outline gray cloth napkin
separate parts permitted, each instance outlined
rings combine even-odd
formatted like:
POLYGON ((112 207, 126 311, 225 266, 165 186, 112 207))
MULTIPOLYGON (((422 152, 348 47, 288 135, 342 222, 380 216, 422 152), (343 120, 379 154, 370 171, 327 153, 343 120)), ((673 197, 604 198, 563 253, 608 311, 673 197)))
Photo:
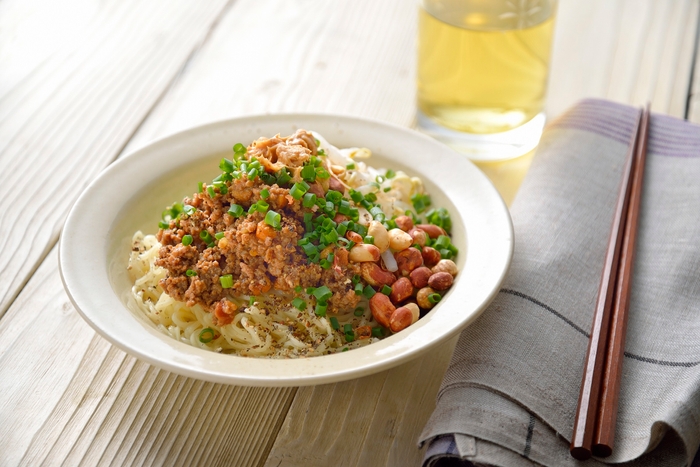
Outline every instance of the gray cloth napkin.
MULTIPOLYGON (((599 460, 575 461, 568 453, 591 322, 623 166, 637 115, 635 108, 598 100, 585 100, 547 127, 531 168, 511 209, 516 239, 512 267, 497 297, 481 317, 462 333, 438 396, 437 406, 419 441, 430 443, 424 466, 468 464, 439 462, 441 458, 457 457, 478 464, 502 466, 550 466, 603 465, 599 460)), ((656 113, 652 119, 629 318, 614 453, 603 462, 637 466, 689 466, 700 444, 700 126, 656 113)))

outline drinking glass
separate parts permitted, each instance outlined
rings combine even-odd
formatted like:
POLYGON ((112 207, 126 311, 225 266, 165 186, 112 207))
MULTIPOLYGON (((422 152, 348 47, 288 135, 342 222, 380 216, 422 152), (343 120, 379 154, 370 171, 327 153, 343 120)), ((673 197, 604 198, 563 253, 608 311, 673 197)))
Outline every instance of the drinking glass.
POLYGON ((418 125, 420 129, 446 143, 476 161, 492 161, 509 159, 527 154, 537 145, 546 119, 543 112, 547 84, 556 0, 422 0, 419 16, 418 86, 418 125))

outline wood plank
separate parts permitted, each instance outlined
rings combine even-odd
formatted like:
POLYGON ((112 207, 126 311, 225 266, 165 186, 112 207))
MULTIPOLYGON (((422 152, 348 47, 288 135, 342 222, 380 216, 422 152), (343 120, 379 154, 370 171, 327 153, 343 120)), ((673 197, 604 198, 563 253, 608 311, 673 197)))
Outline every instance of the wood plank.
POLYGON ((660 0, 623 0, 612 2, 605 0, 583 2, 561 1, 555 31, 551 73, 546 112, 551 119, 584 97, 597 97, 635 105, 651 101, 653 110, 684 118, 698 22, 699 2, 695 0, 682 0, 671 2, 660 0))
POLYGON ((688 99, 687 116, 688 120, 696 123, 700 123, 700 33, 696 38, 694 54, 695 52, 695 58, 693 70, 691 88, 688 99))
POLYGON ((434 408, 436 395, 456 342, 455 338, 416 360, 382 373, 344 383, 304 388, 300 388, 265 465, 267 467, 291 467, 301 465, 309 467, 324 467, 328 465, 357 466, 377 465, 398 466, 420 465, 423 452, 417 448, 418 437, 434 408))
POLYGON ((241 465, 260 465, 265 459, 295 393, 295 388, 245 388, 204 382, 162 371, 123 353, 94 333, 83 321, 70 303, 63 289, 57 270, 57 255, 54 249, 0 323, 0 449, 3 465, 112 465, 188 465, 201 464, 227 466, 231 459, 239 459, 241 465), (37 339, 37 322, 51 331, 37 339))
POLYGON ((5 204, 0 217, 0 317, 55 242, 69 207, 89 181, 117 156, 135 130, 168 86, 190 54, 206 36, 211 26, 227 5, 227 0, 217 0, 200 5, 185 1, 125 1, 69 3, 67 11, 58 6, 46 8, 60 28, 49 28, 49 32, 73 28, 75 33, 55 41, 40 28, 49 21, 43 12, 39 21, 34 13, 47 3, 35 0, 25 7, 13 2, 2 6, 11 16, 4 21, 14 24, 9 33, 1 35, 0 57, 7 58, 0 81, 0 162, 0 195, 5 204))

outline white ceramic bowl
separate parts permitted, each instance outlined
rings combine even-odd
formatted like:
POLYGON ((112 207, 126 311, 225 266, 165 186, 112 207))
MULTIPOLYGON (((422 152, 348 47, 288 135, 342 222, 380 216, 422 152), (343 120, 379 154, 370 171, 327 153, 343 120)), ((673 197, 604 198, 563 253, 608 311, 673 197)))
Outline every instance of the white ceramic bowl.
POLYGON ((508 269, 513 249, 513 231, 508 211, 496 190, 483 174, 467 159, 428 137, 407 129, 376 121, 337 115, 288 114, 247 117, 219 122, 184 131, 155 142, 112 164, 87 187, 71 210, 60 239, 60 270, 68 295, 85 320, 104 337, 119 348, 158 367, 194 378, 230 384, 264 386, 298 386, 334 382, 363 376, 386 369, 415 357, 453 336, 474 320, 494 297, 508 269), (337 147, 366 147, 372 150, 371 166, 399 169, 421 177, 436 206, 449 208, 453 223, 453 243, 461 250, 456 260, 460 272, 448 294, 430 313, 410 327, 377 343, 347 352, 301 359, 262 359, 220 354, 190 346, 163 334, 139 311, 129 309, 128 300, 131 284, 126 268, 132 235, 137 230, 154 234, 164 207, 195 192, 199 181, 208 180, 219 174, 218 161, 238 142, 246 144, 259 137, 290 134, 299 128, 317 131, 337 147))

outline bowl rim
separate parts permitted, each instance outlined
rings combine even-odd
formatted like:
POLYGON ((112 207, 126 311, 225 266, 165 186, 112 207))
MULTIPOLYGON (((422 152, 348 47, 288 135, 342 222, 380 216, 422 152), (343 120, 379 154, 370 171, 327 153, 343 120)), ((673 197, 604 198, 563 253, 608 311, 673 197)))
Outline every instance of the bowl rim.
MULTIPOLYGON (((292 113, 259 114, 215 121, 183 130, 155 140, 121 157, 104 169, 83 191, 71 208, 63 228, 59 243, 59 271, 66 292, 76 309, 93 329, 115 346, 157 367, 193 378, 222 383, 255 386, 302 386, 341 381, 376 373, 417 357, 454 336, 475 320, 495 297, 509 269, 513 252, 513 226, 507 207, 495 188, 482 172, 467 159, 441 143, 412 129, 374 119, 329 113, 296 112, 292 113), (371 345, 348 352, 298 359, 261 359, 220 354, 183 344, 153 328, 149 333, 171 341, 162 345, 139 345, 116 329, 105 328, 103 317, 93 308, 97 304, 110 303, 114 306, 114 300, 98 299, 93 292, 80 284, 96 268, 80 271, 75 268, 86 265, 86 259, 76 262, 76 248, 84 238, 78 234, 85 219, 84 209, 94 208, 94 200, 101 186, 113 177, 122 177, 143 158, 154 157, 160 151, 168 151, 191 143, 204 135, 224 132, 228 129, 259 123, 283 125, 307 120, 311 121, 333 120, 340 128, 371 127, 380 132, 401 134, 438 150, 446 157, 451 154, 452 162, 469 172, 469 177, 478 185, 479 195, 487 200, 501 229, 494 241, 498 242, 495 260, 499 263, 489 271, 491 287, 480 296, 478 305, 460 321, 424 342, 416 342, 412 339, 409 345, 381 345, 398 334, 371 345), (230 372, 233 360, 222 366, 227 370, 216 369, 220 358, 231 359, 254 360, 274 370, 266 375, 230 372), (375 361, 356 365, 351 357, 376 345, 375 361), (284 367, 295 367, 283 375, 275 374, 275 370, 284 367), (153 353, 153 348, 163 350, 163 354, 153 353), (319 366, 333 369, 317 370, 319 366), (172 343, 187 347, 182 349, 172 343)), ((455 294, 451 293, 439 307, 446 308, 455 294)), ((458 206, 458 200, 454 199, 440 186, 445 196, 458 206)), ((333 145, 333 138, 319 131, 333 145)), ((100 236, 101 246, 108 240, 100 236)), ((408 339, 409 333, 396 342, 408 339)), ((467 240, 469 234, 465 220, 467 240)), ((199 154, 198 160, 207 156, 199 154)), ((423 322, 424 318, 409 329, 423 322)))

